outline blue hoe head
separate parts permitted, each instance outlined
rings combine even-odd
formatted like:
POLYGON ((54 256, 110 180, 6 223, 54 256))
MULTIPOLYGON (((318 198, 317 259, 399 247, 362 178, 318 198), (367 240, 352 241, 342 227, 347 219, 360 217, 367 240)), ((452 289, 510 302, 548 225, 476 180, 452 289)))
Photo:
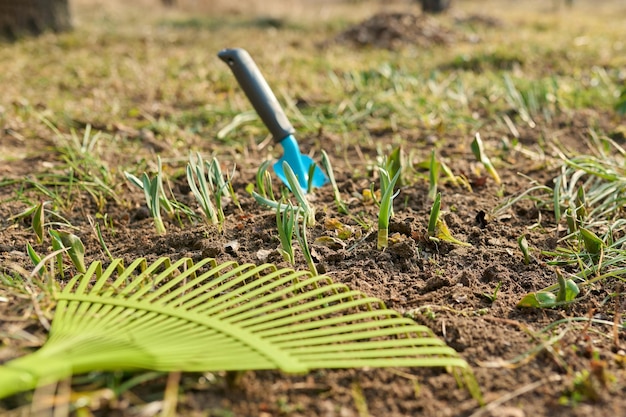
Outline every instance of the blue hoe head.
POLYGON ((290 167, 298 179, 299 184, 302 190, 306 193, 308 188, 309 180, 314 188, 320 187, 326 184, 329 180, 319 166, 315 165, 315 163, 309 156, 301 154, 297 141, 293 135, 289 135, 279 143, 283 146, 284 155, 273 166, 275 173, 284 184, 289 185, 283 169, 283 162, 287 162, 290 167), (309 179, 309 172, 314 165, 313 176, 309 179))

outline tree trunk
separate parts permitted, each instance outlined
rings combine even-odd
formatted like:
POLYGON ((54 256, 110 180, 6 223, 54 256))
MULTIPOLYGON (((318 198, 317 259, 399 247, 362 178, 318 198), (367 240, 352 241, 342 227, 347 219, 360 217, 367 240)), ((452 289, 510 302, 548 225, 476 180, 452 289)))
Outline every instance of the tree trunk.
POLYGON ((423 13, 439 13, 443 12, 449 8, 451 0, 418 0, 421 4, 423 13))
POLYGON ((0 0, 0 36, 13 40, 21 36, 30 35, 38 35, 48 30, 57 32, 71 29, 71 21, 68 0, 0 0))

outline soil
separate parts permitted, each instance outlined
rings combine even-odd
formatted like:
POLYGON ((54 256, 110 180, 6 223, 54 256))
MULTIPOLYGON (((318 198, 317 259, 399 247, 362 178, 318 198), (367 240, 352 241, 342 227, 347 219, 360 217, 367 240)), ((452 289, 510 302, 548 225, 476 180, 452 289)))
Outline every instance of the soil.
MULTIPOLYGON (((547 184, 557 173, 545 162, 535 163, 512 151, 498 169, 505 187, 500 187, 478 170, 466 137, 450 134, 440 155, 469 178, 473 190, 442 183, 444 219, 455 237, 471 246, 432 242, 425 238, 430 206, 426 181, 407 182, 396 199, 390 233, 393 243, 384 251, 377 250, 375 229, 365 230, 355 219, 340 218, 356 234, 329 246, 323 236, 337 237, 330 223, 337 215, 330 187, 315 190, 316 222, 309 237, 318 272, 384 301, 388 306, 426 325, 471 364, 488 406, 484 409, 442 369, 393 369, 317 370, 305 376, 292 376, 270 371, 244 373, 236 378, 227 373, 183 375, 178 411, 182 415, 295 416, 593 416, 622 415, 626 409, 625 333, 613 327, 561 325, 541 334, 540 330, 560 319, 591 316, 611 321, 624 307, 622 300, 605 303, 610 294, 620 290, 617 283, 609 280, 584 292, 579 301, 565 309, 523 309, 516 306, 523 295, 555 283, 555 271, 544 263, 539 250, 554 249, 563 232, 557 228, 549 210, 541 211, 526 200, 501 213, 495 209, 506 198, 527 190, 530 181, 521 174, 547 184), (524 264, 516 239, 524 233, 535 252, 529 265, 524 264), (484 294, 493 294, 500 284, 494 301, 484 294)), ((112 255, 126 259, 188 256, 195 260, 213 256, 219 262, 230 261, 258 263, 269 261, 289 267, 275 249, 279 246, 274 214, 260 207, 243 189, 255 179, 254 159, 238 171, 233 183, 242 205, 227 204, 223 229, 187 222, 167 221, 167 235, 158 236, 138 194, 125 186, 117 190, 120 200, 107 200, 104 212, 112 227, 103 227, 104 238, 112 255)), ((24 248, 29 241, 40 254, 50 252, 47 244, 37 245, 29 221, 11 219, 28 206, 13 198, 18 192, 36 199, 36 191, 20 182, 28 172, 55 173, 56 161, 40 156, 27 159, 17 158, 0 169, 5 185, 0 188, 0 266, 5 272, 33 270, 24 248)), ((382 47, 395 47, 397 42, 443 43, 455 34, 434 26, 429 18, 400 15, 379 15, 339 37, 361 44, 383 41, 382 47), (416 32, 399 38, 394 34, 399 23, 416 28, 416 32)), ((0 360, 5 361, 45 342, 44 320, 39 320, 28 293, 18 296, 0 288, 0 296, 10 298, 0 303, 2 345, 0 360)), ((547 122, 538 120, 537 127, 520 132, 520 140, 531 149, 541 136, 547 141, 558 139, 564 148, 584 152, 583 132, 600 124, 605 132, 617 131, 621 122, 605 114, 583 112, 547 122)), ((165 376, 135 387, 114 400, 102 395, 93 415, 112 416, 152 415, 143 407, 161 398, 165 381, 165 376)), ((100 210, 92 197, 85 193, 62 213, 86 246, 86 262, 107 259, 87 218, 96 219, 100 210)), ((333 161, 339 189, 348 203, 350 211, 375 224, 377 207, 363 203, 362 192, 370 188, 373 176, 355 178, 342 157, 333 161)), ((33 144, 6 128, 0 132, 2 145, 15 154, 33 144)), ((23 410, 30 397, 23 394, 0 403, 0 410, 23 410)), ((375 156, 377 146, 394 143, 391 135, 380 134, 376 143, 362 144, 360 153, 375 156)), ((481 131, 484 141, 495 143, 505 134, 500 126, 486 124, 481 131)), ((184 178, 171 182, 177 200, 192 204, 184 178)), ((319 140, 332 141, 332 137, 300 137, 301 145, 308 150, 319 140)), ((298 251, 295 269, 307 269, 304 259, 298 251)), ((76 380, 75 390, 96 388, 76 380)), ((430 133, 424 133, 415 143, 428 143, 430 133)), ((44 317, 52 306, 40 299, 44 317)))
POLYGON ((335 38, 335 42, 347 44, 356 47, 371 47, 389 49, 396 49, 403 46, 409 44, 419 47, 428 47, 436 45, 443 45, 461 40, 464 36, 442 24, 439 20, 424 14, 417 14, 402 12, 386 13, 388 12, 379 13, 364 21, 347 29, 335 38))
MULTIPOLYGON (((537 331, 562 318, 591 316, 612 320, 614 306, 603 304, 605 297, 616 289, 611 281, 595 288, 568 309, 520 309, 515 306, 523 295, 555 283, 554 272, 537 257, 527 266, 523 261, 515 240, 524 233, 534 249, 554 249, 559 233, 542 233, 528 227, 539 221, 539 210, 523 202, 502 213, 493 214, 501 199, 495 198, 499 188, 489 179, 470 176, 474 191, 448 185, 443 185, 445 220, 455 237, 472 245, 468 247, 445 243, 435 244, 424 238, 430 207, 425 183, 403 186, 395 205, 395 212, 390 229, 394 242, 384 251, 377 250, 373 228, 360 238, 352 237, 335 246, 311 244, 318 271, 381 300, 391 307, 430 327, 472 365, 487 403, 511 394, 511 400, 475 415, 617 415, 624 409, 623 382, 624 333, 613 334, 611 329, 585 329, 567 327, 540 335, 537 331), (574 388, 577 372, 593 370, 582 404, 574 408, 559 404, 574 388), (483 294, 492 294, 497 284, 501 287, 493 303, 483 294), (549 336, 559 335, 558 341, 542 346, 549 336)), ((361 415, 355 405, 355 386, 361 391, 370 415, 465 416, 477 411, 477 403, 466 391, 457 387, 453 377, 439 369, 318 370, 307 376, 289 376, 274 372, 248 372, 235 384, 228 384, 225 375, 202 376, 191 374, 184 377, 185 392, 181 410, 231 409, 234 415, 297 415, 350 416, 361 415)), ((262 209, 246 193, 240 193, 242 210, 229 203, 223 231, 201 225, 169 223, 166 236, 157 237, 146 209, 137 202, 135 208, 109 201, 106 210, 115 232, 103 231, 112 255, 126 259, 187 256, 197 260, 209 256, 221 261, 282 263, 273 213, 262 209), (259 249, 269 250, 269 257, 260 256, 259 249)), ((17 355, 21 348, 40 345, 46 335, 25 297, 0 304, 0 315, 4 318, 3 359, 17 355), (7 336, 21 332, 33 334, 26 339, 7 336)), ((27 270, 31 267, 23 249, 27 242, 35 243, 28 223, 9 219, 26 207, 10 202, 0 205, 1 227, 0 261, 8 271, 18 265, 27 270)), ((64 213, 87 248, 87 260, 106 259, 86 218, 96 216, 96 205, 85 195, 81 204, 64 213)), ((377 208, 365 205, 357 195, 370 187, 370 179, 352 179, 345 166, 335 166, 338 184, 352 211, 374 220, 377 208)), ((518 172, 546 181, 553 174, 546 170, 539 174, 522 157, 499 169, 508 196, 522 192, 529 184, 518 172)), ((325 187, 315 191, 316 226, 310 230, 310 241, 337 233, 327 226, 336 215, 331 188, 325 187)), ((4 178, 18 178, 32 166, 42 166, 44 160, 19 160, 4 168, 4 178)), ((447 153, 460 171, 474 172, 473 155, 451 147, 447 153)), ((131 396, 125 395, 103 407, 104 415, 125 415, 131 396)), ((565 146, 580 147, 577 125, 559 133, 565 146)), ((255 178, 245 170, 235 181, 235 190, 241 190, 255 178)), ((173 184, 177 199, 183 202, 190 197, 182 180, 173 184)), ((1 201, 8 201, 20 185, 1 187, 1 201)), ((542 226, 552 229, 550 212, 542 212, 542 226)), ((299 253, 296 268, 306 269, 305 261, 299 253)), ((42 254, 49 249, 44 245, 33 245, 42 254)), ((343 222, 355 230, 360 230, 358 223, 343 222)), ((362 152, 376 152, 365 145, 362 152)))

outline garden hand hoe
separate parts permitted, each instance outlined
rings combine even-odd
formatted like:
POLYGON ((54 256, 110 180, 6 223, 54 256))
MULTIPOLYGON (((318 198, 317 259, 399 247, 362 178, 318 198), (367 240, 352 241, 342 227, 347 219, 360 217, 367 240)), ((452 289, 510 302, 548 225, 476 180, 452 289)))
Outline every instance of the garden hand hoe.
POLYGON ((281 144, 284 154, 273 166, 275 172, 284 184, 288 184, 283 168, 283 162, 287 162, 297 178, 301 189, 306 193, 309 183, 314 187, 320 187, 327 183, 328 179, 322 171, 309 156, 301 154, 298 144, 294 136, 295 130, 287 118, 282 108, 257 66, 246 50, 237 48, 238 49, 224 49, 218 53, 218 57, 228 64, 244 92, 260 117, 273 136, 275 141, 281 144), (308 178, 311 171, 313 178, 308 178))

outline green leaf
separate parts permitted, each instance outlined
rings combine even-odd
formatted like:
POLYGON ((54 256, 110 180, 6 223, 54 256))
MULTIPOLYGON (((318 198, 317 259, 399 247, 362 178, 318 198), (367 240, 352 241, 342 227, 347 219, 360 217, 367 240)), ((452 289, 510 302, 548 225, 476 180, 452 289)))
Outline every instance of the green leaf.
POLYGON ((517 307, 547 308, 554 307, 557 302, 555 294, 548 292, 534 292, 526 295, 518 302, 517 307))
POLYGON ((477 160, 482 163, 486 170, 498 185, 502 183, 499 175, 496 170, 486 153, 479 133, 477 132, 474 139, 471 144, 471 149, 477 160))
POLYGON ((441 193, 437 193, 437 194, 431 208, 428 226, 428 236, 433 237, 435 236, 437 224, 439 217, 440 211, 441 197, 441 193))
MULTIPOLYGON (((402 147, 398 146, 387 157, 387 159, 385 168, 389 174, 390 179, 391 178, 395 177, 397 173, 403 171, 404 159, 405 159, 404 154, 402 147)), ((399 186, 404 184, 401 173, 397 181, 399 186)))
POLYGON ((219 221, 217 212, 212 202, 212 193, 207 182, 204 169, 204 163, 201 155, 197 152, 195 162, 190 154, 190 157, 186 167, 186 178, 191 191, 203 211, 205 221, 209 224, 217 224, 219 221))
POLYGON ((461 241, 453 237, 446 223, 442 218, 437 218, 437 232, 436 237, 440 240, 455 244, 462 246, 470 247, 473 246, 469 243, 461 241))
POLYGON ((75 235, 71 233, 62 231, 52 231, 51 229, 50 233, 53 237, 53 240, 60 244, 60 246, 53 245, 53 249, 57 250, 63 248, 67 248, 67 253, 76 269, 82 273, 86 272, 86 269, 84 261, 85 248, 81 240, 75 235))
POLYGON ((445 175, 446 179, 456 186, 459 185, 459 180, 453 173, 449 166, 442 161, 439 161, 438 164, 442 173, 445 175))
POLYGON ((580 233, 583 240, 584 246, 588 253, 596 255, 600 253, 605 243, 595 234, 589 230, 584 228, 580 228, 580 233))
POLYGON ((575 299, 578 295, 580 292, 580 290, 578 286, 572 279, 569 279, 565 281, 566 288, 565 286, 565 297, 563 301, 571 301, 575 299))
POLYGON ((429 200, 434 200, 437 194, 439 174, 441 164, 437 162, 436 157, 435 151, 433 148, 431 155, 429 166, 429 189, 428 196, 429 200))
POLYGON ((318 272, 311 253, 307 238, 307 234, 306 221, 304 217, 300 223, 296 217, 295 232, 299 245, 309 269, 310 273, 314 276, 318 276, 318 272))
POLYGON ((58 232, 54 230, 49 230, 49 233, 52 239, 52 245, 53 251, 58 252, 56 256, 57 267, 61 276, 64 270, 63 265, 63 252, 64 246, 58 232))
POLYGON ((39 262, 40 264, 42 258, 36 252, 30 244, 31 243, 27 243, 27 253, 29 257, 35 266, 39 265, 39 262))
POLYGON ((577 190, 576 203, 576 210, 577 218, 581 221, 586 218, 587 214, 586 203, 587 205, 586 198, 584 189, 581 185, 577 190))
POLYGON ((559 288, 556 297, 556 301, 559 303, 566 303, 571 301, 575 299, 578 294, 579 294, 580 290, 576 284, 572 279, 564 279, 560 271, 556 271, 558 283, 559 288))
POLYGON ((378 226, 378 232, 377 247, 379 250, 388 246, 388 235, 389 221, 393 213, 393 201, 400 191, 394 192, 395 186, 401 174, 401 170, 397 171, 392 179, 389 178, 389 174, 384 168, 379 168, 380 173, 381 189, 383 193, 379 207, 378 226))
POLYGON ((125 171, 124 174, 127 179, 134 185, 139 188, 143 190, 144 188, 143 182, 139 178, 132 174, 125 171))
POLYGON ((526 239, 526 235, 522 235, 517 239, 518 245, 523 254, 524 263, 527 265, 530 263, 530 256, 527 238, 526 239))
POLYGON ((165 211, 171 215, 173 215, 175 212, 174 208, 169 200, 166 195, 163 185, 163 177, 164 177, 162 169, 162 162, 160 156, 157 156, 157 163, 158 169, 157 174, 155 179, 157 182, 157 186, 158 188, 156 198, 158 198, 161 206, 165 211))
POLYGON ((282 203, 278 201, 278 207, 276 210, 276 220, 281 246, 281 252, 286 261, 293 265, 294 263, 293 237, 294 233, 294 227, 298 217, 296 209, 290 204, 285 204, 286 208, 284 208, 282 203))
POLYGON ((289 185, 289 188, 298 202, 307 226, 313 226, 315 223, 315 208, 310 204, 305 195, 294 172, 285 160, 282 165, 283 171, 289 185))
POLYGON ((347 207, 341 198, 341 194, 338 188, 334 174, 333 168, 328 155, 323 149, 321 152, 321 157, 322 165, 327 176, 330 182, 333 192, 335 203, 339 213, 344 214, 348 214, 349 212, 347 207))
POLYGON ((567 209, 565 213, 567 225, 568 225, 568 231, 571 235, 571 233, 575 233, 578 229, 578 220, 576 214, 577 213, 574 205, 573 202, 570 202, 570 206, 567 209))
POLYGON ((160 212, 160 202, 159 198, 160 190, 160 183, 158 175, 152 179, 145 173, 141 177, 142 184, 141 188, 143 189, 147 205, 155 224, 155 227, 158 234, 162 235, 166 233, 165 226, 164 226, 160 212))
POLYGON ((321 368, 392 367, 450 367, 463 374, 470 389, 477 387, 467 362, 435 335, 430 329, 386 308, 381 301, 334 282, 327 276, 312 276, 309 272, 280 269, 271 264, 257 265, 229 262, 218 264, 211 258, 194 263, 187 257, 174 262, 167 258, 161 258, 151 264, 140 258, 125 268, 121 259, 114 259, 103 272, 101 261, 93 262, 84 274, 76 274, 55 297, 57 304, 48 339, 38 351, 0 365, 0 398, 79 374, 97 371, 128 370, 180 371, 201 372, 274 369, 290 373, 302 373, 321 368))
POLYGON ((269 175, 268 169, 271 163, 272 162, 268 160, 264 160, 259 167, 256 174, 256 182, 259 193, 262 197, 267 198, 274 200, 273 194, 271 182, 271 175, 269 175))

